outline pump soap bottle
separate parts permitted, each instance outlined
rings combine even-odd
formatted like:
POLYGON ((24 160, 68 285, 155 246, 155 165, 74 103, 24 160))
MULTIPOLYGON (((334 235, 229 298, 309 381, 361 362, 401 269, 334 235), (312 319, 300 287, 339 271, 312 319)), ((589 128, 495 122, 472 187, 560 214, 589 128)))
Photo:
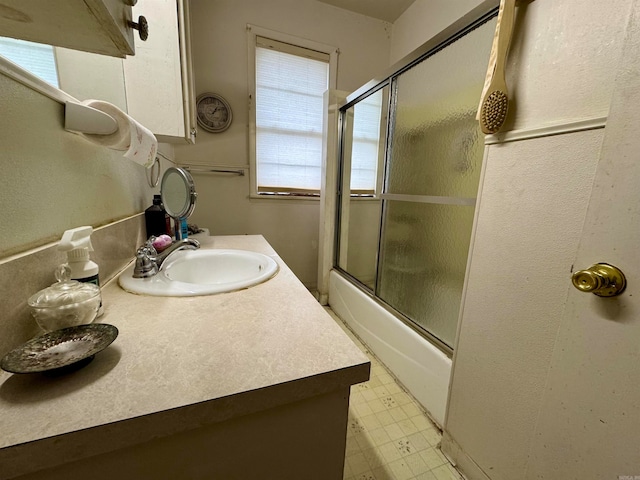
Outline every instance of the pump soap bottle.
MULTIPOLYGON (((90 260, 89 252, 93 250, 90 238, 93 231, 92 226, 84 226, 65 231, 59 244, 58 249, 67 252, 67 259, 71 272, 71 280, 76 280, 80 282, 88 282, 100 286, 99 279, 99 266, 94 262, 90 260)), ((103 306, 101 301, 97 316, 100 317, 104 312, 103 306)))

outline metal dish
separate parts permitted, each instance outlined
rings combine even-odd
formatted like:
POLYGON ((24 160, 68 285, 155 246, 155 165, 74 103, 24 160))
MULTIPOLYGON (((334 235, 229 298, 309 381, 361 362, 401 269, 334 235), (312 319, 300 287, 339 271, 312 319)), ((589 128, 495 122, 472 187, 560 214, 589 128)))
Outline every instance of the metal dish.
POLYGON ((53 331, 29 341, 5 355, 0 363, 0 367, 7 372, 16 373, 38 373, 67 367, 81 361, 85 360, 84 364, 88 363, 91 357, 104 349, 112 343, 118 335, 118 330, 115 326, 108 324, 89 324, 71 327, 53 331))

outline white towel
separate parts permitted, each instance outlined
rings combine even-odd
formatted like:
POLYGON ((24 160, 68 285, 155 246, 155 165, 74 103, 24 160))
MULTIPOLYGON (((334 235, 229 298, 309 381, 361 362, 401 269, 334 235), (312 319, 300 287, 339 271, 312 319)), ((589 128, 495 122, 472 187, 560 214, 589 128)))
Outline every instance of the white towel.
POLYGON ((91 134, 80 134, 85 138, 93 143, 107 147, 116 150, 125 151, 124 156, 147 168, 152 166, 156 157, 158 145, 157 139, 153 133, 113 104, 98 100, 88 100, 81 103, 101 111, 113 117, 117 124, 117 129, 115 133, 107 135, 91 134))

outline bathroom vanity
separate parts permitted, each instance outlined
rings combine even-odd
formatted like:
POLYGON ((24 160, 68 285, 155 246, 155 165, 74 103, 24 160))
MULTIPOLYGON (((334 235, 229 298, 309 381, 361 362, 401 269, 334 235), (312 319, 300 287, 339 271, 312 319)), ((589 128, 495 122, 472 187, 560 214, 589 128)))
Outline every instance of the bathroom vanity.
POLYGON ((350 385, 368 380, 370 362, 341 330, 260 235, 203 238, 202 248, 244 249, 269 255, 279 263, 279 273, 265 283, 240 291, 200 297, 156 297, 130 294, 119 287, 115 278, 102 288, 105 314, 96 321, 115 325, 119 330, 119 338, 83 369, 62 376, 0 374, 0 479, 212 479, 342 479, 350 385))

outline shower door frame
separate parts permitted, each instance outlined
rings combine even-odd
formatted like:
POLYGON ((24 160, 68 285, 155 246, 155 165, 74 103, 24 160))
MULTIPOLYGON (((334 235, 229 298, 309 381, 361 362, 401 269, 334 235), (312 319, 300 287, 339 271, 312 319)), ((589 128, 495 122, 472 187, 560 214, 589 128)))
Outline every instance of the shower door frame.
POLYGON ((376 294, 379 283, 382 258, 383 254, 380 250, 381 241, 384 237, 386 204, 384 196, 388 186, 388 168, 392 147, 392 134, 395 124, 397 89, 397 78, 406 71, 442 50, 467 34, 498 15, 499 0, 486 0, 475 8, 433 37, 420 47, 386 70, 382 76, 373 79, 351 94, 339 105, 338 126, 338 148, 337 181, 335 219, 336 225, 334 243, 333 268, 346 278, 374 301, 392 314, 417 333, 435 346, 449 357, 453 357, 453 348, 448 345, 416 322, 386 302, 376 294), (376 193, 381 202, 380 225, 378 231, 378 245, 376 259, 375 283, 373 290, 339 266, 340 250, 340 239, 342 226, 341 219, 343 197, 344 135, 343 127, 347 110, 365 98, 389 85, 389 92, 387 106, 388 119, 386 127, 383 168, 383 184, 382 191, 376 193))

